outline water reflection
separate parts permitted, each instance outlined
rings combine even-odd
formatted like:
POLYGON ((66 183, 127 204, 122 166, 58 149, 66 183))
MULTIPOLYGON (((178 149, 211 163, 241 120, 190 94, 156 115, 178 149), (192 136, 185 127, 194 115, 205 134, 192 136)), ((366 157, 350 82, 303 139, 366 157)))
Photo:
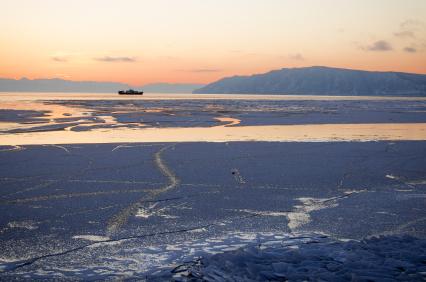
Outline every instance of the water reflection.
MULTIPOLYGON (((25 112, 16 114, 15 118, 5 119, 0 124, 0 145, 57 144, 88 143, 179 142, 277 141, 284 142, 353 141, 388 140, 426 140, 426 120, 418 119, 414 122, 396 123, 397 122, 343 123, 323 122, 319 124, 276 124, 267 122, 282 122, 292 115, 298 120, 313 113, 319 114, 326 117, 325 121, 334 114, 347 108, 341 104, 324 107, 313 102, 294 105, 277 101, 304 99, 335 101, 352 100, 392 101, 400 108, 405 106, 394 101, 413 101, 411 112, 423 117, 426 98, 329 97, 325 96, 283 96, 261 95, 252 96, 236 95, 151 94, 137 99, 133 97, 125 103, 114 94, 38 93, 14 95, 3 92, 0 96, 0 110, 9 111, 31 111, 39 114, 26 117, 25 112), (218 103, 216 99, 230 101, 218 103), (258 116, 266 112, 271 116, 258 116), (188 102, 179 104, 180 99, 188 102), (167 102, 166 99, 177 102, 167 102), (206 101, 199 101, 200 97, 206 101), (235 99, 242 99, 234 103, 235 99), (261 104, 262 99, 267 100, 261 104)), ((394 112, 395 104, 384 107, 388 113, 394 112)), ((364 110, 365 105, 361 104, 358 108, 364 110)))

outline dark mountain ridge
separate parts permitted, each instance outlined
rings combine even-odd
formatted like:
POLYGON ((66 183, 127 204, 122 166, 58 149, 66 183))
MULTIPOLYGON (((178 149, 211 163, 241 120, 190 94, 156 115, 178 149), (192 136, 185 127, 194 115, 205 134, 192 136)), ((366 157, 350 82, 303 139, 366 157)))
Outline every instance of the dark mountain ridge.
POLYGON ((131 87, 125 83, 105 82, 83 81, 71 81, 57 78, 49 79, 31 79, 23 78, 19 80, 0 78, 0 91, 7 92, 91 92, 95 93, 116 92, 121 89, 127 89, 131 87))
POLYGON ((193 90, 205 86, 200 84, 179 83, 181 84, 161 83, 147 84, 143 86, 131 86, 125 83, 109 82, 83 81, 73 81, 56 78, 50 79, 30 79, 24 78, 16 80, 17 79, 12 79, 0 78, 0 92, 80 92, 85 93, 115 93, 119 90, 123 90, 131 88, 140 89, 148 93, 191 93, 193 90))
POLYGON ((377 72, 314 66, 316 67, 293 68, 286 68, 279 70, 275 70, 267 73, 248 76, 237 76, 225 78, 194 91, 194 93, 205 94, 209 93, 222 94, 232 93, 235 94, 284 94, 307 95, 334 95, 389 96, 426 96, 426 75, 397 72, 377 72))

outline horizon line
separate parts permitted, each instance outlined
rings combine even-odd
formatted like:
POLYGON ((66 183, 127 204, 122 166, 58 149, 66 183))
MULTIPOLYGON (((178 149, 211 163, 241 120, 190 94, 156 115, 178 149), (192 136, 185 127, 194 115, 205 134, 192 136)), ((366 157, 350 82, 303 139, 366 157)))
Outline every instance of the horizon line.
POLYGON ((311 66, 295 67, 285 67, 274 69, 269 70, 269 71, 253 73, 252 74, 244 75, 235 74, 230 76, 225 76, 217 80, 206 83, 184 82, 163 82, 165 81, 152 82, 139 85, 129 83, 125 82, 114 81, 94 80, 76 80, 58 77, 50 77, 29 78, 25 76, 18 78, 4 77, 0 77, 0 80, 13 80, 17 81, 24 80, 34 81, 39 80, 59 80, 71 82, 83 82, 106 83, 110 83, 125 84, 128 86, 140 87, 155 84, 165 84, 186 85, 190 84, 195 85, 207 85, 216 81, 220 80, 224 78, 233 77, 246 77, 278 71, 288 69, 296 69, 319 68, 323 68, 344 70, 357 71, 367 72, 384 73, 402 73, 407 74, 426 75, 426 73, 416 72, 408 72, 392 70, 388 71, 382 70, 369 70, 354 68, 337 67, 333 66, 319 65, 309 65, 311 66))

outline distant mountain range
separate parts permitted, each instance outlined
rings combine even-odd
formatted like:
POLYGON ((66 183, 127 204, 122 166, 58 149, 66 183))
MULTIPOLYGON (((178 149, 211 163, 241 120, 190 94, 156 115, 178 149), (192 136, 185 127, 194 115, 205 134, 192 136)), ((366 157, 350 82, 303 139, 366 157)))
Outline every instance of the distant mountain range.
POLYGON ((180 84, 160 83, 156 83, 154 84, 148 84, 141 87, 145 92, 150 93, 191 93, 195 90, 205 86, 204 84, 180 84))
POLYGON ((133 87, 123 83, 107 82, 81 81, 72 81, 61 79, 35 79, 33 80, 25 78, 17 80, 0 78, 0 92, 77 92, 100 93, 115 93, 119 90, 123 90, 131 88, 134 88, 142 90, 148 93, 192 93, 193 90, 205 86, 201 84, 170 84, 166 83, 148 84, 144 86, 137 87, 133 87))
POLYGON ((322 67, 306 67, 304 68, 286 68, 269 72, 264 74, 258 74, 250 76, 237 76, 225 78, 207 85, 195 84, 179 84, 161 83, 149 84, 137 87, 122 83, 85 81, 73 81, 61 79, 36 79, 32 80, 24 78, 18 80, 0 78, 0 92, 78 92, 101 93, 115 93, 119 90, 133 88, 150 93, 168 93, 225 94, 285 94, 308 95, 339 95, 382 96, 426 96, 426 75, 396 72, 378 72, 322 67))
POLYGON ((250 76, 237 76, 225 78, 194 91, 193 93, 202 94, 224 94, 228 93, 239 94, 285 94, 308 95, 354 95, 387 96, 426 96, 426 75, 396 72, 375 72, 325 67, 317 66, 319 67, 287 68, 250 76))

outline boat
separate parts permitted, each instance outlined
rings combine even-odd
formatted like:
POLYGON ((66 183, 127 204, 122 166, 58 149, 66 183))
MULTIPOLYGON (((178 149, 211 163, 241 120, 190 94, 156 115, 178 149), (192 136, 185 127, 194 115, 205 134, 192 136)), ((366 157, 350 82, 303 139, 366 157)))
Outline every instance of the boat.
POLYGON ((123 90, 118 91, 118 94, 121 95, 143 95, 144 92, 142 91, 138 91, 131 89, 127 90, 123 91, 123 90))

